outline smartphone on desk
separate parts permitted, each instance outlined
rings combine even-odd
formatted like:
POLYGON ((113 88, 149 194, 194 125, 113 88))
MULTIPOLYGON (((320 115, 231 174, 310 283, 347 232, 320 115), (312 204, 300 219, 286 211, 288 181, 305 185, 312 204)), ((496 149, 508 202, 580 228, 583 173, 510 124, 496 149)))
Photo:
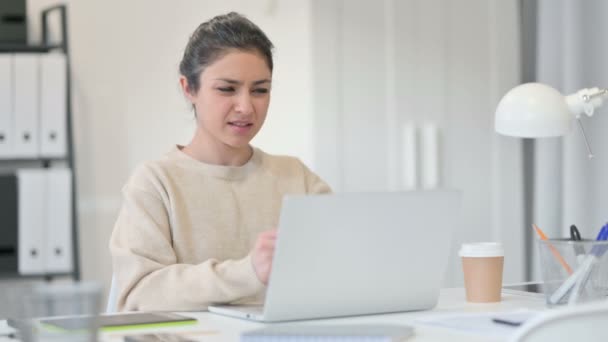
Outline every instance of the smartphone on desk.
POLYGON ((537 282, 531 282, 529 283, 515 284, 511 285, 507 285, 503 286, 503 292, 506 293, 521 295, 526 295, 536 297, 540 297, 544 296, 543 287, 543 283, 537 282))
POLYGON ((141 334, 124 336, 124 342, 195 342, 195 340, 190 339, 175 333, 144 333, 146 334, 141 334))

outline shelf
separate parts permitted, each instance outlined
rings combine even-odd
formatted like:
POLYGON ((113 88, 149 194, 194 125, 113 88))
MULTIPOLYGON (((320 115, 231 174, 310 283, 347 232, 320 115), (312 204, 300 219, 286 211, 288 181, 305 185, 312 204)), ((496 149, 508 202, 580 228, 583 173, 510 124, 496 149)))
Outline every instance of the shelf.
POLYGON ((0 53, 45 53, 50 51, 54 49, 61 49, 64 47, 61 45, 35 45, 13 44, 0 44, 0 53))
POLYGON ((68 31, 67 8, 66 4, 61 4, 43 9, 40 16, 41 22, 42 34, 40 44, 14 43, 0 43, 0 54, 13 54, 26 53, 39 54, 60 52, 65 55, 66 65, 66 96, 65 100, 66 120, 66 155, 61 157, 45 157, 41 156, 28 158, 7 157, 6 159, 0 159, 0 174, 10 173, 19 168, 50 168, 67 166, 71 171, 71 206, 70 210, 71 226, 72 271, 68 272, 26 275, 21 274, 11 265, 3 268, 0 272, 0 280, 18 279, 49 280, 58 277, 69 277, 75 280, 80 280, 80 267, 78 241, 78 218, 76 205, 78 201, 76 187, 76 176, 73 143, 72 111, 71 100, 70 62, 68 31), (49 16, 53 13, 58 13, 60 18, 58 25, 60 33, 57 37, 59 42, 51 41, 49 16))
POLYGON ((42 274, 24 275, 16 273, 0 273, 0 280, 4 280, 33 279, 44 279, 60 277, 72 277, 73 273, 69 272, 71 273, 54 273, 42 274))
POLYGON ((69 161, 69 157, 48 157, 46 158, 40 157, 36 158, 0 158, 0 164, 5 163, 27 162, 42 162, 42 163, 46 162, 69 161))

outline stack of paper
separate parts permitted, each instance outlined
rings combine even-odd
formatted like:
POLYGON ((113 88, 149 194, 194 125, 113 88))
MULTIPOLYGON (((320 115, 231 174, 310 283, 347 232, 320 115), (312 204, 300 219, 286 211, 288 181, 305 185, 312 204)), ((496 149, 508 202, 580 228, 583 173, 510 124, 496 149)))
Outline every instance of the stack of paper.
POLYGON ((439 315, 419 319, 414 322, 420 324, 436 326, 475 335, 500 338, 505 338, 512 334, 518 327, 516 324, 525 322, 538 314, 538 311, 524 309, 510 312, 471 313, 466 313, 439 315), (496 323, 497 320, 505 322, 511 322, 515 324, 496 323))

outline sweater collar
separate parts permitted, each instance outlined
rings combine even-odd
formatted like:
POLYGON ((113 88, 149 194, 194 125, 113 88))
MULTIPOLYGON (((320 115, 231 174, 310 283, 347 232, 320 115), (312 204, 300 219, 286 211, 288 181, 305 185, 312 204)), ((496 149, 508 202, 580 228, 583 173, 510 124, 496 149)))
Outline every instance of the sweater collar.
POLYGON ((243 166, 227 166, 214 164, 210 164, 202 162, 193 158, 182 151, 183 146, 177 144, 170 153, 170 156, 175 158, 182 162, 184 166, 195 168, 213 177, 231 180, 236 180, 244 178, 255 170, 261 165, 263 152, 257 148, 252 147, 253 153, 250 159, 243 166))

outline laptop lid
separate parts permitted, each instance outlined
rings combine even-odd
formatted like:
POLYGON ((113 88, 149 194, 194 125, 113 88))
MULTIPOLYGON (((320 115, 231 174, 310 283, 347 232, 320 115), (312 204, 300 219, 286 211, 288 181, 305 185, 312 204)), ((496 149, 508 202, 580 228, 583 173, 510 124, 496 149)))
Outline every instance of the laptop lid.
POLYGON ((451 237, 460 207, 460 193, 455 191, 413 191, 411 192, 349 193, 325 195, 297 195, 285 197, 280 217, 278 238, 264 308, 264 321, 281 321, 429 309, 436 305, 441 284, 444 276, 451 243, 451 237))

